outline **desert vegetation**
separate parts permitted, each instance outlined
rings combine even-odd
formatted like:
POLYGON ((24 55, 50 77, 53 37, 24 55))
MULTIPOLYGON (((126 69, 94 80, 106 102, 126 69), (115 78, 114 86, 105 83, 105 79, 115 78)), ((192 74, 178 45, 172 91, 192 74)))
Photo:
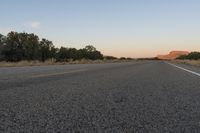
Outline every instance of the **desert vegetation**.
POLYGON ((177 59, 182 60, 199 60, 200 58, 200 52, 192 52, 187 55, 182 55, 177 58, 177 59))
POLYGON ((188 64, 186 65, 200 66, 200 52, 192 52, 187 55, 182 55, 177 58, 178 59, 171 61, 175 63, 188 64))
POLYGON ((89 45, 84 48, 80 49, 63 47, 59 48, 56 48, 53 44, 53 42, 43 38, 41 39, 36 35, 34 34, 12 32, 10 32, 5 36, 1 34, 0 35, 0 61, 15 62, 23 61, 24 60, 29 61, 33 61, 35 60, 44 62, 48 60, 62 61, 75 60, 89 59, 90 60, 102 60, 103 56, 101 52, 91 45, 89 45))
POLYGON ((12 31, 5 36, 1 34, 0 35, 0 66, 9 66, 38 65, 61 64, 70 63, 74 64, 81 63, 102 63, 111 61, 114 62, 125 60, 126 61, 132 60, 132 58, 127 58, 123 57, 119 58, 112 56, 105 56, 93 46, 92 45, 88 45, 83 48, 79 49, 66 47, 62 47, 58 48, 54 46, 53 42, 48 40, 44 38, 41 39, 36 35, 32 33, 27 33, 23 32, 23 33, 14 32, 12 31))
POLYGON ((173 63, 184 64, 189 65, 196 66, 200 67, 200 60, 172 60, 173 63))

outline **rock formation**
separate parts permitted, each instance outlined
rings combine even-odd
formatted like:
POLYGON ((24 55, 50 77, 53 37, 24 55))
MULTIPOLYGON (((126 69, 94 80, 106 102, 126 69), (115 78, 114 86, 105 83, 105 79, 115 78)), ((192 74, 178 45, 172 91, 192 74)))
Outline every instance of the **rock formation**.
POLYGON ((180 56, 183 55, 187 55, 190 53, 187 51, 172 51, 167 55, 158 55, 157 58, 164 60, 171 60, 175 59, 180 56))

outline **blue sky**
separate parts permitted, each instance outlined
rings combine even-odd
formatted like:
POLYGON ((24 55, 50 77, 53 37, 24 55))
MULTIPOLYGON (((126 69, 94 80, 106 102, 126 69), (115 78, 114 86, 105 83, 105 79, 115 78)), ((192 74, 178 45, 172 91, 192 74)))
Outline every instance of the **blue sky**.
POLYGON ((106 55, 137 57, 155 56, 158 54, 164 54, 172 50, 182 50, 195 51, 200 50, 200 0, 14 0, 1 0, 0 9, 0 33, 6 34, 12 30, 20 32, 32 32, 50 40, 58 47, 63 46, 81 48, 88 44, 93 45, 103 52, 106 55))

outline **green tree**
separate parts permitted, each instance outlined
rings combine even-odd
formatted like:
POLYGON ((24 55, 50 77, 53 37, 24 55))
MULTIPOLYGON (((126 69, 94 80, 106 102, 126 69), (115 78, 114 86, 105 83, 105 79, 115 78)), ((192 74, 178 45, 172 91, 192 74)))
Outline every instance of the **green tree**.
POLYGON ((33 34, 21 33, 13 32, 9 32, 6 38, 5 45, 3 51, 4 56, 7 61, 12 61, 29 60, 34 60, 39 58, 39 37, 33 34))
POLYGON ((57 54, 59 50, 57 47, 56 49, 54 45, 51 49, 50 53, 50 57, 52 60, 56 59, 57 54))
POLYGON ((39 38, 38 36, 33 34, 21 33, 20 36, 21 40, 23 40, 23 48, 25 55, 25 59, 28 60, 35 60, 40 58, 39 51, 39 38))
POLYGON ((68 50, 69 54, 69 58, 73 60, 77 60, 79 57, 79 56, 78 52, 76 48, 69 48, 68 50))
POLYGON ((88 52, 92 52, 96 51, 96 48, 95 47, 91 45, 87 45, 86 47, 85 45, 85 50, 88 52))
POLYGON ((41 57, 40 55, 41 59, 40 57, 41 61, 45 62, 44 61, 51 58, 52 56, 52 49, 54 49, 53 43, 50 41, 46 39, 42 39, 40 42, 40 51, 39 49, 40 53, 41 57))
POLYGON ((4 45, 3 44, 3 37, 4 37, 1 33, 0 36, 0 46, 4 45))
POLYGON ((69 54, 68 48, 62 47, 61 47, 58 52, 56 58, 57 61, 67 61, 68 60, 70 55, 69 54))
POLYGON ((23 48, 23 46, 21 42, 22 41, 19 37, 19 34, 16 32, 12 32, 8 33, 6 40, 6 45, 5 45, 3 50, 2 52, 5 58, 5 60, 10 61, 19 61, 23 59, 24 57, 24 53, 25 55, 23 48))
POLYGON ((81 50, 83 58, 88 59, 95 60, 99 59, 103 59, 103 56, 100 51, 97 51, 95 47, 91 45, 87 45, 84 49, 81 50))
POLYGON ((4 58, 3 57, 3 53, 2 53, 5 41, 5 35, 4 37, 1 33, 0 36, 0 60, 1 62, 4 58))

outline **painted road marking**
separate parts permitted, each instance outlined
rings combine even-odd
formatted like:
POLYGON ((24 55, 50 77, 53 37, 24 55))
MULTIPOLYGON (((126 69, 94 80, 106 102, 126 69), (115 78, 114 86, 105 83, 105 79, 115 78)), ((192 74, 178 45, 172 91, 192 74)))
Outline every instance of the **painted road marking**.
POLYGON ((67 74, 80 72, 87 71, 87 69, 82 69, 78 70, 74 70, 63 72, 54 73, 46 74, 33 75, 32 78, 46 77, 53 76, 62 75, 67 74))
POLYGON ((195 72, 184 68, 171 63, 167 62, 166 63, 168 64, 175 67, 185 71, 191 73, 200 77, 200 73, 195 72))

